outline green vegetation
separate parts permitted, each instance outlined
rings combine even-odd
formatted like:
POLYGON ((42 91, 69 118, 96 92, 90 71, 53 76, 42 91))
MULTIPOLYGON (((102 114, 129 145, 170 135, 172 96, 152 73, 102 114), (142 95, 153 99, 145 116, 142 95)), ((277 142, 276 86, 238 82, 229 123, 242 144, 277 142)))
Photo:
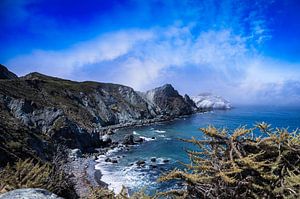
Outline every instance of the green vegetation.
POLYGON ((200 129, 207 138, 203 140, 197 140, 193 138, 185 141, 193 144, 200 148, 197 151, 191 150, 186 151, 191 160, 190 164, 181 163, 187 168, 184 170, 174 170, 160 177, 159 181, 167 181, 176 179, 184 181, 187 186, 187 190, 175 190, 163 194, 167 196, 177 196, 181 198, 300 198, 300 138, 299 131, 289 132, 285 129, 271 129, 269 124, 264 123, 260 123, 253 128, 247 129, 243 127, 237 129, 231 133, 224 129, 217 129, 212 126, 200 129), (261 131, 262 137, 254 136, 257 131, 261 131))

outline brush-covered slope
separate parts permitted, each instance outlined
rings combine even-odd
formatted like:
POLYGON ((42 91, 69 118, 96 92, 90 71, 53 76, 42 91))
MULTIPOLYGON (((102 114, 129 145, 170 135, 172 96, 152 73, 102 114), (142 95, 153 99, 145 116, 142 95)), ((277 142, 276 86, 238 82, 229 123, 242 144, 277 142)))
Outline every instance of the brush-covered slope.
MULTIPOLYGON (((95 147, 102 146, 102 141, 100 137, 101 129, 110 125, 128 123, 150 119, 155 119, 167 116, 163 118, 171 118, 192 113, 193 109, 177 91, 170 85, 166 85, 141 94, 126 86, 115 84, 91 82, 76 82, 48 76, 37 73, 31 73, 23 77, 0 80, 0 115, 1 119, 0 124, 0 151, 2 159, 8 156, 12 159, 19 156, 23 153, 27 156, 37 156, 45 158, 46 150, 51 150, 52 145, 58 143, 63 144, 71 148, 79 148, 83 150, 89 150, 95 147)), ((6 71, 9 75, 12 72, 6 71)))

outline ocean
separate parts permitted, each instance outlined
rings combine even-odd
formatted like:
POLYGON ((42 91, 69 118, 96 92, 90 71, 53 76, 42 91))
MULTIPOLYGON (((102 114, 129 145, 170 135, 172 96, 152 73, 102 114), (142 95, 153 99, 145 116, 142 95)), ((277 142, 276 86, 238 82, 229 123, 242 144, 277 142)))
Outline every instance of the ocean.
POLYGON ((104 156, 99 157, 96 169, 100 169, 103 175, 101 180, 107 183, 112 190, 119 192, 123 184, 132 193, 143 189, 147 194, 152 194, 156 191, 164 191, 176 188, 180 188, 183 186, 175 182, 161 183, 157 183, 157 178, 162 174, 176 168, 182 168, 181 164, 177 161, 190 162, 183 149, 194 147, 192 145, 178 140, 178 138, 183 138, 188 139, 192 137, 197 139, 201 139, 203 135, 199 130, 200 127, 206 127, 209 125, 213 125, 219 128, 225 128, 232 130, 240 126, 246 125, 248 127, 252 127, 258 122, 265 122, 271 124, 271 127, 287 128, 291 131, 300 127, 300 107, 253 106, 241 106, 229 110, 221 111, 221 110, 195 114, 190 116, 163 123, 142 127, 138 127, 119 130, 113 136, 113 140, 117 141, 128 134, 134 134, 135 137, 141 137, 146 140, 144 143, 133 146, 128 150, 124 150, 117 148, 110 151, 104 156), (119 163, 108 163, 103 160, 107 157, 116 158, 119 163), (136 162, 140 160, 145 161, 145 167, 137 167, 136 162))

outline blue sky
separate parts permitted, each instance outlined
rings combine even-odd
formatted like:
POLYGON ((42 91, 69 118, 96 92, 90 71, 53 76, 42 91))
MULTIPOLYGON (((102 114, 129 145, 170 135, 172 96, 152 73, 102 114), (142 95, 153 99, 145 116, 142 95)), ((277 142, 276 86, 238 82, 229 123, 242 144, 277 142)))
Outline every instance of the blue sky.
POLYGON ((251 1, 235 0, 138 0, 87 0, 83 1, 69 0, 0 0, 0 15, 1 25, 0 39, 1 45, 0 62, 19 75, 24 75, 30 72, 36 71, 47 74, 79 81, 90 80, 125 84, 142 91, 167 83, 173 84, 182 94, 186 93, 193 95, 203 92, 211 92, 223 96, 236 103, 248 103, 267 104, 271 103, 290 104, 300 104, 300 3, 296 0, 255 0, 251 1))

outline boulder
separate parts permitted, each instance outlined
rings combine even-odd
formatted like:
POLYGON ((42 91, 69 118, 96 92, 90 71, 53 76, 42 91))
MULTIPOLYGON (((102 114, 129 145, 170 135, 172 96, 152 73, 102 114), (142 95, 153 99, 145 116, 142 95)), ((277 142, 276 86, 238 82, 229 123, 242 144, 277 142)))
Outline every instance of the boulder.
POLYGON ((134 139, 134 142, 139 143, 145 142, 144 141, 144 139, 142 138, 138 138, 134 139))
POLYGON ((64 199, 56 195, 55 194, 43 189, 33 188, 27 188, 25 189, 17 189, 0 195, 0 199, 64 199))
POLYGON ((142 166, 145 165, 145 161, 144 160, 140 160, 136 162, 137 167, 138 166, 142 166))
POLYGON ((69 154, 69 158, 77 158, 75 159, 80 158, 82 157, 82 151, 79 149, 72 149, 69 154))
POLYGON ((111 145, 112 141, 112 140, 108 134, 104 135, 103 135, 100 140, 101 140, 103 148, 104 147, 106 147, 111 145))
POLYGON ((107 131, 107 135, 113 135, 114 133, 114 131, 113 130, 109 128, 107 131))
POLYGON ((151 158, 151 162, 156 162, 156 158, 151 158))
POLYGON ((124 138, 123 143, 125 145, 134 145, 134 137, 131 133, 130 135, 126 135, 124 138))
POLYGON ((153 164, 152 165, 151 163, 150 168, 155 169, 153 168, 157 168, 157 165, 153 164))

